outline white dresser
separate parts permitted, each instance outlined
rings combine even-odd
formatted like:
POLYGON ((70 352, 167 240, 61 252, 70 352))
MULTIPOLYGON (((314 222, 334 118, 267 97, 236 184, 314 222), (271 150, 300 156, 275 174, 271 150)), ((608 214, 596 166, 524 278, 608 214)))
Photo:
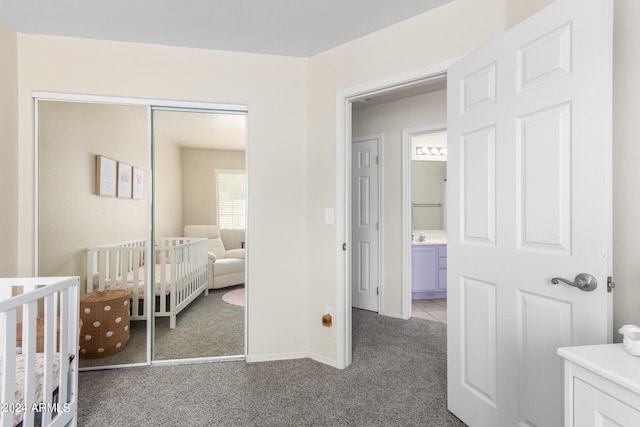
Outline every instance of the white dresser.
POLYGON ((564 360, 564 425, 568 427, 613 426, 626 426, 633 427, 640 426, 640 358, 627 353, 621 344, 600 345, 559 348, 558 353, 564 360))

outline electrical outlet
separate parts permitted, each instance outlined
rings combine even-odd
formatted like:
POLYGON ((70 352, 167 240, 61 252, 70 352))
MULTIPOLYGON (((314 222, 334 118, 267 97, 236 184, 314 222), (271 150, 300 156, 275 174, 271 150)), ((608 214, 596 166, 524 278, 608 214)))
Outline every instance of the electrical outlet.
POLYGON ((324 314, 322 317, 322 326, 325 327, 331 327, 332 325, 332 315, 330 314, 324 314))
POLYGON ((332 325, 332 321, 333 311, 332 307, 325 307, 324 309, 324 313, 322 317, 322 326, 325 327, 331 327, 332 325))

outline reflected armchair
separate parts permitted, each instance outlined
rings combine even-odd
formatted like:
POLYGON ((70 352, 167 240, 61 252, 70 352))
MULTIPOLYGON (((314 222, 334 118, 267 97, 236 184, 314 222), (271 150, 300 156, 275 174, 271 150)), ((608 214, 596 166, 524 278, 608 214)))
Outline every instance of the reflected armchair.
POLYGON ((217 289, 242 284, 245 282, 245 249, 241 247, 241 241, 244 241, 244 230, 219 230, 218 225, 186 225, 184 228, 184 237, 199 237, 208 239, 209 261, 208 273, 209 275, 209 289, 217 289))

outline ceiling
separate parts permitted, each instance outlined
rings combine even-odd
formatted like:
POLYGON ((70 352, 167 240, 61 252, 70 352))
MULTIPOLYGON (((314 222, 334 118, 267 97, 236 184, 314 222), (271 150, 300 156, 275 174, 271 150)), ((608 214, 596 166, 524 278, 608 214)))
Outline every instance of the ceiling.
POLYGON ((0 21, 19 33, 26 33, 177 46, 302 57, 308 57, 435 8, 452 0, 194 0, 1 0, 0 5, 0 21))
MULTIPOLYGON (((0 21, 19 33, 23 33, 142 43, 300 57, 308 57, 435 8, 452 0, 171 0, 0 0, 0 21)), ((246 117, 242 115, 158 112, 155 131, 156 138, 169 140, 183 147, 229 150, 244 150, 246 117)), ((355 109, 439 89, 432 85, 427 87, 419 85, 408 89, 360 100, 353 104, 355 109)))
POLYGON ((167 141, 185 148, 228 150, 244 151, 245 147, 246 135, 246 115, 241 114, 216 113, 173 111, 154 111, 154 142, 159 143, 167 141))
POLYGON ((358 99, 353 101, 352 108, 356 110, 406 98, 440 90, 446 89, 447 85, 446 76, 440 76, 419 83, 413 84, 403 88, 397 88, 387 92, 377 95, 358 99))

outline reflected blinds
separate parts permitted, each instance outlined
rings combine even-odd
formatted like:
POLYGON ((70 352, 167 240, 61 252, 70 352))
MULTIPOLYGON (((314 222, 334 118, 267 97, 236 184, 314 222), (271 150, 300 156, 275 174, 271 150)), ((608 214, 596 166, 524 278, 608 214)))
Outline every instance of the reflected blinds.
POLYGON ((240 170, 216 170, 217 207, 218 225, 220 229, 245 229, 245 172, 240 170))

